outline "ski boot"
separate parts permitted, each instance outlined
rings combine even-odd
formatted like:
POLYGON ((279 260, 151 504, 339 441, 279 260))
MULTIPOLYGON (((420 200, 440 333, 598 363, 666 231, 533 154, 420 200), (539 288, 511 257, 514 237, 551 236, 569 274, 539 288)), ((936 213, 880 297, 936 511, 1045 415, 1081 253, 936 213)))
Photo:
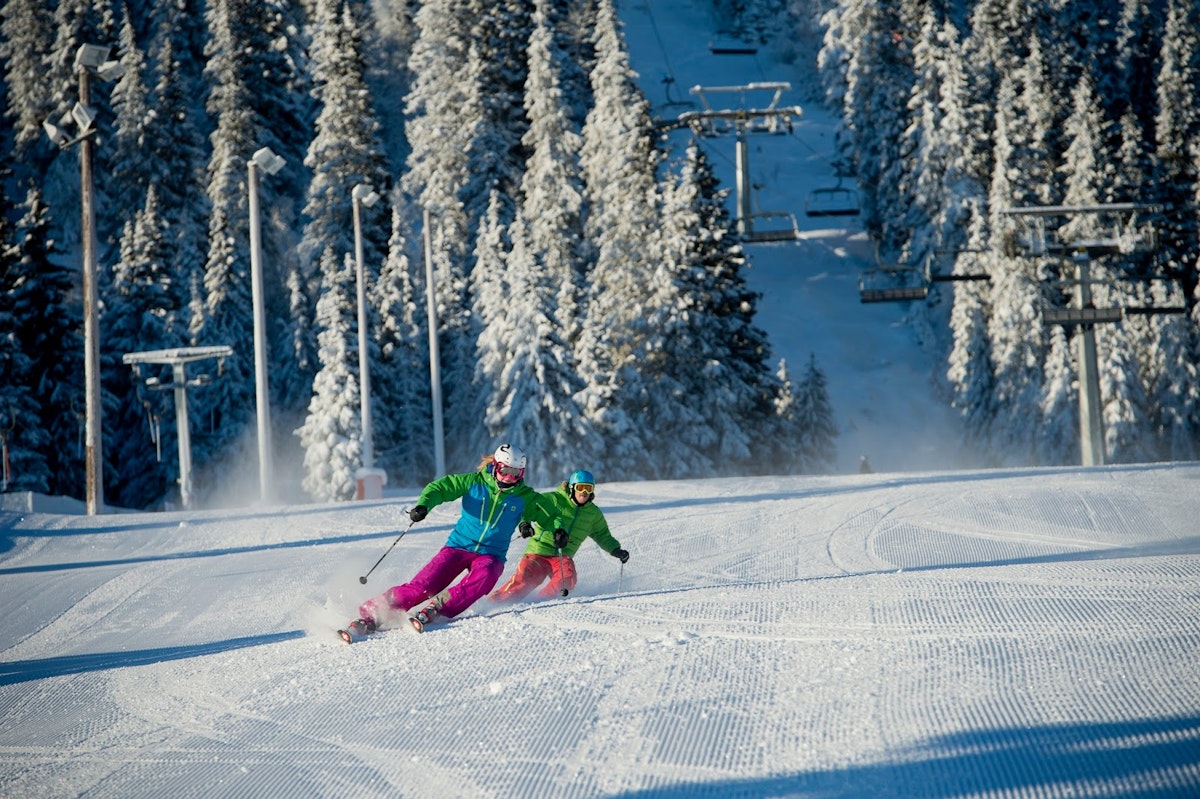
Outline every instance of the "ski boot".
POLYGON ((448 599, 448 594, 444 591, 433 597, 427 605, 410 617, 410 623, 417 632, 423 632, 424 628, 440 616, 440 611, 442 607, 448 599))
POLYGON ((377 629, 375 622, 370 619, 358 618, 348 624, 346 628, 338 631, 339 636, 347 643, 353 643, 363 640, 377 629))

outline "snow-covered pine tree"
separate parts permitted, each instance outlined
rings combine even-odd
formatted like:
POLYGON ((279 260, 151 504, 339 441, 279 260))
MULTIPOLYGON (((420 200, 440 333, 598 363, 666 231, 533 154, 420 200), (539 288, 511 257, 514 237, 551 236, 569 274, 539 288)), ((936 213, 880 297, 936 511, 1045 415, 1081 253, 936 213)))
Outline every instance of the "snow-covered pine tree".
POLYGON ((412 245, 409 221, 415 210, 397 188, 392 191, 392 230, 386 259, 370 295, 370 302, 377 311, 379 323, 373 334, 380 354, 380 369, 372 374, 372 394, 379 412, 373 416, 377 465, 389 473, 389 484, 417 488, 439 476, 435 471, 426 295, 423 260, 412 245))
MULTIPOLYGON (((324 325, 318 321, 318 376, 332 369, 335 374, 322 382, 337 384, 343 371, 359 379, 357 291, 351 291, 343 307, 330 301, 330 286, 339 286, 346 258, 356 253, 351 196, 356 185, 365 184, 382 196, 389 193, 389 175, 371 98, 364 79, 364 66, 357 23, 349 9, 337 0, 318 0, 311 59, 316 93, 321 106, 304 165, 312 171, 304 212, 308 219, 300 245, 303 260, 312 264, 309 270, 320 276, 320 291, 324 306, 324 325), (329 340, 335 330, 346 331, 352 338, 341 347, 329 340), (329 363, 325 357, 343 358, 352 353, 351 362, 329 363)), ((326 460, 331 446, 339 448, 334 459, 349 462, 364 455, 361 418, 348 425, 348 417, 361 417, 361 406, 348 407, 350 396, 331 394, 319 402, 315 396, 299 435, 306 446, 316 446, 326 460), (338 431, 338 444, 330 444, 330 431, 338 431)), ((364 285, 376 284, 386 242, 386 204, 377 203, 372 207, 362 206, 362 224, 364 285)), ((321 498, 349 498, 342 472, 306 455, 305 489, 321 498), (333 480, 332 484, 316 488, 322 478, 333 480)), ((373 335, 368 337, 369 374, 378 375, 381 369, 373 335)), ((373 329, 379 325, 369 307, 367 324, 373 329)))
POLYGON ((134 215, 145 206, 147 186, 155 182, 161 167, 155 159, 148 158, 146 129, 152 118, 146 81, 153 77, 150 73, 145 55, 138 45, 134 28, 124 5, 118 41, 119 56, 124 72, 112 86, 110 96, 114 114, 113 135, 108 145, 98 149, 103 161, 104 174, 111 176, 106 182, 107 192, 112 201, 109 223, 117 234, 121 235, 134 215))
POLYGON ((826 375, 817 364, 815 354, 810 354, 810 359, 806 370, 797 387, 792 411, 802 434, 802 438, 798 454, 802 460, 804 473, 818 474, 831 472, 836 462, 836 443, 837 432, 832 406, 829 399, 826 375))
MULTIPOLYGON (((1027 420, 1035 417, 1040 398, 1045 335, 1041 316, 1042 294, 1038 260, 1027 258, 998 258, 993 262, 987 331, 994 375, 991 447, 999 463, 1028 463, 1037 431, 1027 420)), ((989 195, 993 231, 1004 231, 1012 225, 998 214, 1008 207, 1042 203, 1047 189, 1048 153, 1042 148, 1043 136, 1021 121, 1021 116, 1040 112, 1046 100, 1040 59, 1031 56, 1022 92, 1014 93, 1016 86, 1010 75, 1002 78, 995 136, 995 164, 989 195)), ((1001 235, 993 235, 992 249, 1000 249, 1001 235)))
POLYGON ((468 294, 469 263, 473 250, 468 211, 460 202, 460 193, 469 181, 470 152, 483 120, 483 100, 478 75, 479 61, 470 39, 468 26, 457 0, 433 0, 422 5, 415 16, 419 32, 408 66, 415 79, 405 100, 407 113, 406 136, 412 149, 402 181, 403 189, 423 211, 428 210, 432 229, 422 233, 431 237, 443 400, 446 420, 446 455, 450 470, 475 465, 482 436, 482 421, 477 417, 478 399, 474 383, 474 342, 479 335, 468 294))
POLYGON ((13 136, 13 163, 30 164, 36 175, 42 175, 50 148, 40 144, 44 141, 43 121, 56 118, 53 95, 46 91, 46 75, 45 56, 51 50, 55 37, 55 23, 51 6, 42 0, 9 0, 0 6, 0 74, 6 87, 6 112, 13 136))
POLYGON ((582 463, 593 464, 600 447, 574 398, 583 385, 573 365, 573 343, 578 337, 583 232, 582 227, 583 186, 579 163, 580 135, 575 131, 558 83, 564 56, 553 37, 545 0, 538 0, 528 47, 529 72, 525 103, 530 125, 522 141, 530 156, 521 182, 520 205, 510 228, 504 269, 509 272, 509 291, 528 291, 529 308, 518 310, 515 319, 505 320, 534 340, 519 340, 504 353, 504 369, 487 377, 493 399, 485 413, 493 437, 507 432, 536 456, 531 465, 533 484, 548 486, 582 463))
POLYGON ((1156 371, 1157 384, 1150 391, 1158 409, 1162 448, 1171 458, 1192 458, 1200 449, 1200 391, 1196 377, 1198 342, 1196 330, 1200 322, 1200 277, 1194 248, 1200 221, 1192 207, 1200 193, 1200 154, 1193 146, 1200 132, 1200 8, 1187 0, 1168 0, 1158 61, 1157 110, 1153 125, 1156 144, 1153 180, 1158 199, 1170 210, 1159 223, 1160 262, 1167 275, 1177 280, 1181 290, 1174 296, 1185 301, 1190 320, 1162 319, 1157 350, 1160 366, 1156 371))
POLYGON ((10 220, 8 211, 12 206, 6 191, 7 181, 12 176, 6 167, 0 165, 0 444, 3 448, 5 474, 0 491, 25 490, 45 493, 49 491, 51 477, 47 459, 50 437, 42 425, 35 388, 38 384, 30 356, 24 351, 21 335, 30 322, 26 315, 31 311, 24 294, 36 287, 38 273, 29 271, 30 262, 24 259, 16 229, 10 220))
POLYGON ((356 489, 355 471, 362 466, 359 381, 355 367, 357 330, 353 309, 355 290, 355 268, 352 256, 345 254, 341 270, 326 269, 323 273, 323 290, 317 304, 317 325, 320 331, 318 357, 322 365, 314 380, 308 415, 298 433, 304 453, 303 489, 317 501, 345 500, 353 497, 356 489))
POLYGON ((120 507, 142 508, 163 499, 180 474, 177 459, 177 425, 191 421, 176 419, 169 393, 145 391, 139 385, 144 378, 157 375, 143 371, 140 376, 133 375, 129 367, 122 365, 119 358, 126 353, 184 346, 186 330, 170 260, 169 226, 159 212, 156 184, 146 190, 143 206, 126 224, 112 278, 112 288, 101 328, 104 345, 114 365, 104 373, 104 386, 118 401, 106 409, 105 429, 120 433, 109 436, 105 448, 105 475, 111 475, 113 490, 105 493, 108 501, 120 507), (147 412, 160 416, 157 447, 147 424, 147 412))
POLYGON ((753 324, 758 296, 746 287, 742 271, 746 258, 734 236, 724 197, 703 151, 694 140, 689 144, 679 175, 663 189, 661 260, 651 284, 655 288, 644 304, 651 332, 638 367, 648 376, 645 420, 661 444, 652 452, 654 473, 663 477, 684 477, 699 474, 743 474, 763 469, 776 431, 773 403, 779 389, 765 362, 770 353, 765 334, 753 324))
POLYGON ((637 87, 611 0, 599 0, 595 36, 597 62, 591 73, 594 103, 584 126, 581 159, 589 209, 584 228, 591 250, 584 323, 576 349, 576 361, 585 386, 578 398, 588 423, 605 438, 605 461, 595 466, 615 481, 648 475, 648 448, 652 431, 641 430, 635 401, 644 395, 638 364, 648 332, 643 311, 645 281, 660 260, 655 248, 658 219, 656 176, 659 156, 653 144, 648 103, 637 87))
MULTIPOLYGON (((197 416, 211 420, 211 434, 194 439, 194 461, 197 467, 197 495, 203 495, 219 481, 232 485, 244 477, 241 470, 211 468, 218 457, 228 456, 241 466, 254 461, 249 452, 254 443, 242 439, 255 410, 254 356, 248 220, 247 162, 260 147, 267 146, 286 159, 287 166, 276 176, 259 175, 264 291, 268 341, 284 341, 279 324, 287 318, 282 283, 292 249, 284 243, 296 224, 292 202, 283 198, 298 169, 298 130, 307 127, 304 82, 297 77, 295 9, 280 0, 215 0, 206 9, 210 38, 206 46, 205 77, 212 87, 206 105, 216 127, 210 138, 207 191, 210 204, 208 250, 200 293, 204 303, 195 305, 190 327, 196 345, 229 345, 233 350, 222 375, 207 391, 197 394, 197 416), (230 448, 236 441, 242 449, 230 448)), ((272 363, 272 386, 284 385, 294 362, 276 355, 272 363)))
MULTIPOLYGON (((953 282, 953 300, 949 321, 952 344, 948 353, 946 379, 950 387, 951 404, 963 418, 966 439, 963 443, 968 451, 981 452, 981 460, 988 461, 987 449, 992 421, 996 413, 991 346, 987 333, 987 319, 990 311, 989 298, 991 292, 986 283, 971 281, 953 282)), ((969 207, 966 249, 982 249, 989 244, 987 219, 981 203, 969 207)), ((977 258, 961 257, 956 261, 955 271, 961 273, 961 264, 972 264, 969 268, 979 268, 993 274, 999 269, 999 260, 988 246, 988 250, 977 258)))
MULTIPOLYGON (((1116 462, 1139 462, 1147 460, 1151 451, 1152 432, 1146 418, 1146 403, 1131 334, 1123 322, 1100 325, 1095 329, 1100 377, 1102 415, 1108 461, 1116 462)), ((1064 134, 1067 144, 1060 170, 1065 180, 1064 204, 1071 206, 1094 206, 1103 201, 1106 188, 1113 183, 1112 156, 1107 152, 1108 124, 1093 87, 1091 68, 1081 73, 1073 98, 1072 111, 1065 124, 1064 134)), ((1093 301, 1097 307, 1124 307, 1134 304, 1135 293, 1130 283, 1121 280, 1124 276, 1123 264, 1109 265, 1114 258, 1092 260, 1089 277, 1098 282, 1092 287, 1093 301)), ((1102 221, 1092 215, 1078 215, 1059 228, 1071 240, 1094 237, 1101 232, 1098 227, 1102 221)))
POLYGON ((1074 364, 1075 357, 1068 332, 1064 327, 1056 325, 1048 330, 1048 343, 1039 416, 1038 431, 1032 463, 1039 465, 1060 465, 1066 463, 1078 463, 1080 458, 1080 433, 1077 379, 1074 364))
POLYGON ((83 441, 84 407, 82 322, 78 305, 70 302, 76 284, 69 269, 58 264, 51 254, 55 246, 51 233, 52 221, 39 189, 35 185, 27 192, 16 227, 19 256, 11 284, 17 288, 8 297, 14 317, 20 321, 16 338, 18 349, 30 358, 27 384, 38 407, 38 424, 48 437, 43 453, 49 470, 48 489, 51 494, 82 497, 85 483, 83 441))

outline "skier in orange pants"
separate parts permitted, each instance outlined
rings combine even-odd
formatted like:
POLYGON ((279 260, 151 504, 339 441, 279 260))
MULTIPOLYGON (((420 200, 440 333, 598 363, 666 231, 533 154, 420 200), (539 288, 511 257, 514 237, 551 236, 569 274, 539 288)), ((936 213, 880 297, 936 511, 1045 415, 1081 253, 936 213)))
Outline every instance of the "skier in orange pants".
POLYGON ((513 576, 489 597, 495 601, 501 602, 521 600, 545 581, 550 581, 535 595, 538 599, 567 594, 577 586, 577 573, 573 557, 585 539, 590 538, 604 550, 625 564, 630 555, 612 535, 602 512, 594 503, 595 479, 588 470, 577 470, 550 495, 557 510, 559 529, 549 530, 536 523, 521 525, 521 533, 530 540, 513 576))

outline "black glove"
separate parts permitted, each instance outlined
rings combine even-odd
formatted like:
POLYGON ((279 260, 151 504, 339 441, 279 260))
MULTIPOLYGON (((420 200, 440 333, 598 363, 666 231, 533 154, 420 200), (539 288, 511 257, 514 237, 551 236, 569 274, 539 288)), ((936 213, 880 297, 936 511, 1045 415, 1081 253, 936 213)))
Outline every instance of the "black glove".
POLYGON ((623 549, 619 548, 614 550, 611 554, 615 558, 619 559, 622 564, 626 563, 630 557, 629 552, 623 549))
POLYGON ((531 538, 535 533, 533 526, 528 521, 523 521, 518 524, 518 529, 522 538, 531 538))
POLYGON ((553 541, 555 548, 560 549, 566 547, 569 541, 569 536, 567 531, 561 527, 553 531, 553 541))
POLYGON ((410 520, 414 523, 422 521, 427 516, 428 510, 424 505, 417 505, 411 509, 408 513, 410 520))

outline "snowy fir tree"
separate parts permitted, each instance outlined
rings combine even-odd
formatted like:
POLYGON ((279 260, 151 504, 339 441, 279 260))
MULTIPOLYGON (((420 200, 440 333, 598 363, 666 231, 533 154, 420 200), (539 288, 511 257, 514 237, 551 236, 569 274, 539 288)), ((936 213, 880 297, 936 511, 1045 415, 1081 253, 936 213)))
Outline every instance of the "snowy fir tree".
POLYGON ((313 394, 306 420, 297 432, 304 451, 304 491, 319 501, 352 498, 356 488, 355 472, 362 466, 362 437, 359 383, 355 364, 357 329, 354 315, 346 313, 355 292, 354 267, 352 259, 347 255, 341 270, 326 272, 317 309, 317 323, 320 330, 318 358, 323 365, 314 379, 313 394))
POLYGON ((407 222, 413 213, 399 190, 392 190, 392 222, 387 257, 381 268, 378 281, 372 288, 370 301, 380 320, 374 336, 380 359, 379 370, 372 373, 372 393, 378 413, 373 416, 377 465, 388 472, 390 484, 419 487, 438 476, 435 472, 434 433, 428 340, 427 291, 421 257, 410 254, 411 231, 407 222))
POLYGON ((804 473, 826 473, 832 470, 836 459, 836 444, 837 430, 832 406, 829 399, 826 376, 817 364, 815 354, 811 354, 808 366, 796 390, 793 411, 803 435, 798 454, 802 461, 804 473))
POLYGON ((39 190, 35 186, 27 192, 16 227, 16 257, 8 263, 4 296, 13 319, 19 320, 14 339, 16 348, 26 356, 25 383, 37 408, 36 430, 24 427, 29 419, 21 419, 21 428, 11 432, 26 442, 44 442, 39 450, 49 472, 46 491, 53 494, 68 494, 79 491, 85 477, 82 446, 84 413, 82 320, 78 308, 69 298, 74 286, 71 272, 55 261, 50 214, 39 190))
MULTIPOLYGON (((0 180, 0 316, 0 446, 3 450, 3 490, 50 491, 51 475, 46 453, 50 438, 48 431, 43 427, 36 388, 42 382, 36 372, 33 360, 25 350, 23 336, 28 334, 27 328, 41 320, 32 314, 39 284, 37 267, 44 266, 31 260, 18 240, 18 230, 8 219, 8 212, 12 206, 4 187, 4 181, 0 180)), ((0 168, 0 178, 8 178, 7 169, 0 168)))
POLYGON ((584 323, 574 351, 584 386, 579 398, 587 420, 606 441, 606 473, 615 480, 648 475, 650 439, 639 432, 635 420, 645 390, 638 364, 649 331, 642 311, 644 275, 652 274, 658 261, 653 232, 657 228, 658 206, 656 175, 659 157, 652 143, 648 104, 638 89, 623 46, 615 10, 610 0, 599 0, 595 35, 597 60, 591 74, 594 102, 584 126, 581 162, 590 210, 584 224, 589 248, 588 293, 585 300, 584 323))
MULTIPOLYGON (((324 303, 324 319, 329 329, 316 320, 318 339, 328 339, 333 329, 347 331, 355 337, 341 348, 326 340, 319 349, 316 361, 320 373, 348 369, 353 376, 359 375, 363 365, 343 363, 346 351, 358 353, 357 291, 350 292, 342 306, 331 305, 330 286, 339 286, 346 256, 356 252, 352 195, 358 185, 378 196, 388 194, 389 174, 370 95, 365 82, 358 24, 348 8, 333 0, 318 2, 316 29, 313 37, 312 58, 315 93, 321 105, 305 164, 312 172, 304 214, 308 218, 300 244, 301 260, 312 264, 300 274, 311 273, 320 277, 320 285, 310 291, 324 303), (324 359, 331 355, 338 360, 333 364, 324 359)), ((377 283, 387 231, 382 223, 386 216, 386 204, 359 204, 364 286, 377 283)), ((348 412, 344 406, 330 402, 311 405, 304 429, 339 429, 348 412), (329 413, 330 419, 314 418, 319 413, 329 413)), ((323 464, 319 472, 306 469, 305 488, 311 492, 322 474, 334 482, 314 492, 323 499, 340 496, 345 477, 337 470, 329 471, 323 464)), ((377 348, 368 336, 368 374, 381 372, 377 348)), ((301 440, 313 444, 328 458, 327 436, 301 433, 301 440)), ((348 440, 356 437, 355 447, 361 459, 363 452, 361 423, 354 431, 342 431, 348 440)), ((378 327, 370 322, 374 313, 367 313, 369 327, 378 327)), ((306 456, 306 466, 314 462, 306 456)))

